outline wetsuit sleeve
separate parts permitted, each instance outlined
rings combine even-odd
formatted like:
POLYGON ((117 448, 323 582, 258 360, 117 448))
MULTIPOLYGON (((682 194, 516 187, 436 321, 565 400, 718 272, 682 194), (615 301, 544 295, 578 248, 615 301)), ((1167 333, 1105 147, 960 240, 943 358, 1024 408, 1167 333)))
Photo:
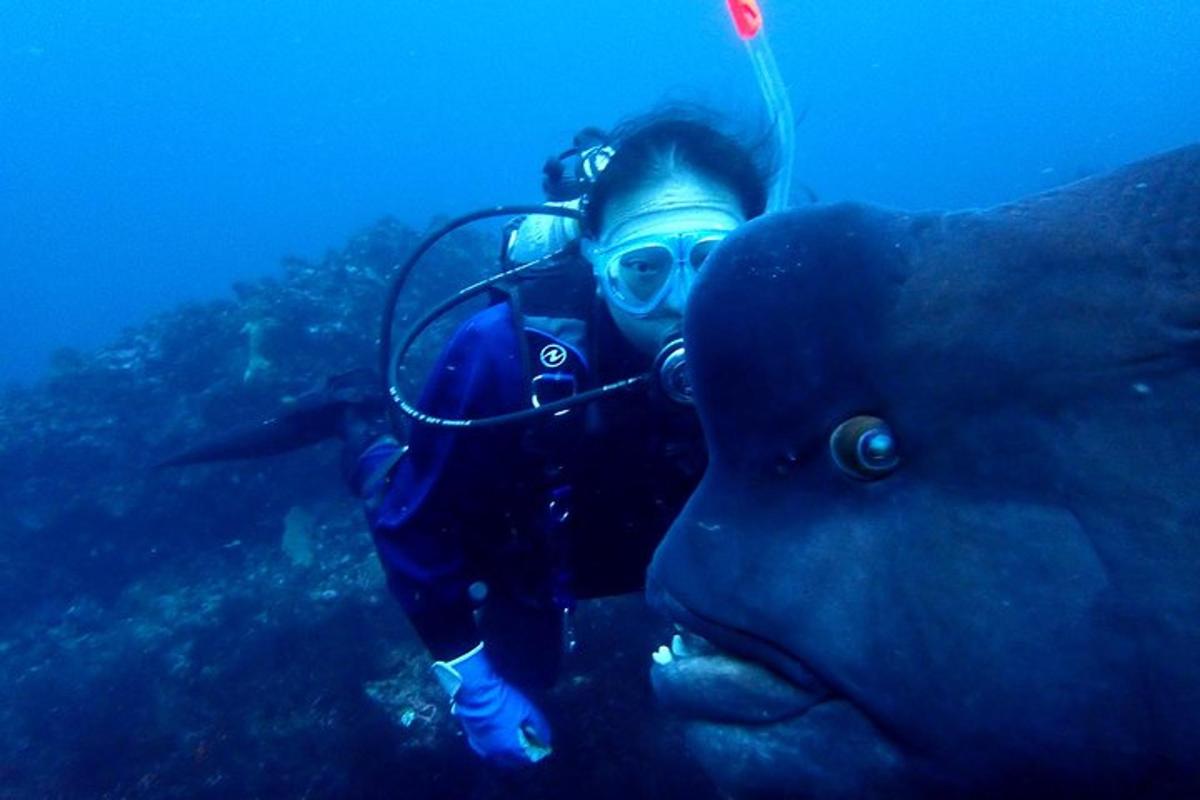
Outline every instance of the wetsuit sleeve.
MULTIPOLYGON (((506 466, 505 437, 488 431, 463 431, 414 424, 408 450, 397 460, 398 444, 387 438, 370 446, 360 459, 359 475, 379 475, 383 464, 389 478, 377 487, 362 484, 359 488, 367 502, 367 516, 391 593, 399 600, 423 642, 437 659, 452 659, 480 642, 466 588, 479 577, 467 538, 489 536, 489 528, 502 524, 502 516, 491 495, 493 479, 506 466)), ((464 324, 438 359, 416 406, 434 416, 458 418, 482 416, 513 410, 522 403, 524 381, 519 346, 507 306, 494 306, 464 324)))

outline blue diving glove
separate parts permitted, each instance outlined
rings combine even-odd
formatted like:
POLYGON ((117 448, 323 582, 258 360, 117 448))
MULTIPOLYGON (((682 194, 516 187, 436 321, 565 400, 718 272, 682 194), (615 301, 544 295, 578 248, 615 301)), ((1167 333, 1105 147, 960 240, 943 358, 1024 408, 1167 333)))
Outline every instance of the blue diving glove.
POLYGON ((452 661, 434 663, 432 668, 436 678, 451 698, 451 711, 460 721, 472 749, 489 762, 500 766, 513 767, 535 763, 551 754, 551 730, 545 718, 522 693, 497 674, 484 651, 485 645, 481 644, 452 661))

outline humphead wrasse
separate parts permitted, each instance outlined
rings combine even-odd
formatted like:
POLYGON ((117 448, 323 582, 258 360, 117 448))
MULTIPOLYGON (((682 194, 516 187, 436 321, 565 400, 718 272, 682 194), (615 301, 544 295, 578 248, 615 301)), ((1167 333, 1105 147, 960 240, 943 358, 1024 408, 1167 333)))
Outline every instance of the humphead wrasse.
POLYGON ((1200 781, 1200 148, 1196 145, 1006 206, 954 213, 900 213, 854 203, 773 214, 744 226, 712 253, 689 305, 684 336, 712 461, 702 483, 656 553, 649 575, 650 600, 686 630, 652 674, 663 704, 687 716, 691 745, 716 782, 737 797, 1196 796, 1200 781))

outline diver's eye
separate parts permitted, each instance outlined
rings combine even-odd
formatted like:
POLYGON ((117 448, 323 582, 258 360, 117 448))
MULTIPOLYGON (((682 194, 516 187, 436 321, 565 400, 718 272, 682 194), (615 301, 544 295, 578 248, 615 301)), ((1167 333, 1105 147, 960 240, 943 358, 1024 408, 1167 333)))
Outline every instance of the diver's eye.
POLYGON ((662 246, 647 246, 635 249, 621 256, 619 260, 619 264, 622 271, 642 276, 670 271, 674 264, 674 253, 669 249, 662 246))
POLYGON ((856 416, 840 424, 832 433, 830 439, 831 454, 836 464, 849 476, 861 480, 875 480, 890 474, 899 463, 895 438, 887 424, 881 419, 870 416, 856 416))

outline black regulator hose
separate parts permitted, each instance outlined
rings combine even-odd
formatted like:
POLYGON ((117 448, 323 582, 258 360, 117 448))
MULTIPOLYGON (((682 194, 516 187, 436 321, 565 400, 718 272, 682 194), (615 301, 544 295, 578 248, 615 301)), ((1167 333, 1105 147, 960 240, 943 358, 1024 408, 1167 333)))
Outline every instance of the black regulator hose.
POLYGON ((563 207, 538 205, 512 205, 484 209, 455 218, 427 236, 399 268, 389 287, 384 310, 380 339, 379 371, 383 379, 389 419, 394 430, 399 433, 405 416, 422 424, 444 427, 461 428, 473 427, 480 428, 512 423, 560 411, 588 402, 612 391, 640 384, 648 380, 650 375, 639 375, 534 408, 488 417, 468 419, 449 419, 426 414, 413 406, 405 397, 398 378, 406 354, 421 333, 435 320, 456 306, 502 282, 507 281, 558 256, 557 252, 496 274, 464 288, 423 315, 402 338, 398 347, 393 348, 393 333, 397 304, 407 280, 418 261, 441 239, 452 231, 482 219, 501 216, 540 215, 559 216, 583 221, 583 214, 577 210, 563 207))

